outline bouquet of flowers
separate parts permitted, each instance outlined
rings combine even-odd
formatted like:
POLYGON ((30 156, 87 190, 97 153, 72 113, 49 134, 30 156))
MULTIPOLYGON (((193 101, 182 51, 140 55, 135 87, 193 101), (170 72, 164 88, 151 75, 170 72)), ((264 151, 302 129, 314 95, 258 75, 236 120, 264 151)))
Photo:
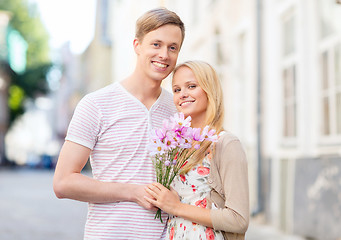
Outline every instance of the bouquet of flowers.
MULTIPOLYGON (((181 168, 185 163, 201 145, 205 141, 216 142, 218 138, 214 129, 209 130, 209 126, 206 126, 202 132, 200 128, 191 128, 191 117, 189 116, 185 119, 183 113, 177 113, 168 120, 164 120, 162 128, 153 129, 151 135, 151 142, 149 146, 150 153, 152 157, 156 172, 157 181, 170 190, 170 185, 175 177, 179 172, 181 168)), ((155 215, 155 219, 159 218, 162 223, 161 213, 160 208, 155 215)))

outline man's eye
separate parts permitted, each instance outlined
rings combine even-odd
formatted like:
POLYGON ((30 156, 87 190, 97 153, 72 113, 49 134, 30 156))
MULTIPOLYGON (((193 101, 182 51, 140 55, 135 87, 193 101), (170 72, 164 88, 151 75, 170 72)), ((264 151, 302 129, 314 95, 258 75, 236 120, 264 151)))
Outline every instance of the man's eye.
POLYGON ((153 43, 153 46, 158 47, 159 47, 159 44, 157 43, 153 43))
POLYGON ((176 51, 178 49, 174 46, 171 46, 170 49, 172 51, 176 51))

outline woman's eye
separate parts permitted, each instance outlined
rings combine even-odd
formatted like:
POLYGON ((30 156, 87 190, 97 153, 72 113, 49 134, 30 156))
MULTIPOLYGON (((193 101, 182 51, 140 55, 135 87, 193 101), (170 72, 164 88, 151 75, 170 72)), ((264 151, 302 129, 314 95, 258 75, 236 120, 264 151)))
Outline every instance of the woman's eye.
POLYGON ((189 88, 195 88, 197 86, 195 85, 189 85, 189 88))
POLYGON ((174 89, 173 92, 175 93, 180 91, 180 89, 176 88, 178 89, 174 89))

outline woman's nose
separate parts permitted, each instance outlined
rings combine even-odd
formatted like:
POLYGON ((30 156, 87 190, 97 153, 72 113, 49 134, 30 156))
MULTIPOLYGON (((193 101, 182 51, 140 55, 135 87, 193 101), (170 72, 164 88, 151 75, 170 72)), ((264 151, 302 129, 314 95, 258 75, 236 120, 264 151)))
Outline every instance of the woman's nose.
POLYGON ((181 96, 180 97, 181 99, 189 97, 188 96, 188 94, 186 90, 182 90, 184 91, 181 91, 181 96))

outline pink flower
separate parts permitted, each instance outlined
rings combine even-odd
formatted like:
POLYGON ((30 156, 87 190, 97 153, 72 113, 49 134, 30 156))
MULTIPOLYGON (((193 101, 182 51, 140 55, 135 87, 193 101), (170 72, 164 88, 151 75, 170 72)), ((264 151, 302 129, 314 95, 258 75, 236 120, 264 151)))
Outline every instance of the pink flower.
POLYGON ((206 126, 203 131, 202 135, 204 138, 206 140, 214 142, 217 142, 218 138, 217 134, 216 136, 215 133, 216 131, 213 129, 209 130, 209 126, 206 126))
POLYGON ((205 176, 209 174, 210 170, 209 168, 201 166, 200 165, 197 169, 197 173, 202 176, 205 176))
POLYGON ((185 182, 186 181, 186 177, 182 174, 180 174, 180 178, 182 182, 185 182))
POLYGON ((184 148, 187 149, 192 147, 192 140, 189 138, 181 138, 179 142, 179 146, 180 148, 184 148))
POLYGON ((213 230, 211 228, 207 227, 205 233, 206 235, 206 239, 209 240, 214 240, 215 238, 213 230))
POLYGON ((150 155, 163 155, 161 154, 165 153, 165 147, 164 143, 159 140, 160 139, 155 139, 149 146, 150 155))
POLYGON ((201 135, 201 129, 199 128, 193 128, 192 133, 193 140, 196 141, 202 142, 204 140, 204 136, 201 135))
MULTIPOLYGON (((151 141, 148 147, 152 157, 155 168, 157 182, 161 183, 168 189, 172 181, 179 173, 182 167, 186 165, 190 157, 195 151, 199 149, 203 141, 217 141, 217 137, 214 130, 209 130, 209 126, 206 126, 202 132, 200 128, 191 128, 191 116, 185 118, 184 114, 180 112, 171 117, 169 120, 164 120, 161 128, 154 129, 151 133, 151 141)), ((199 167, 197 170, 199 175, 205 175, 209 174, 209 168, 199 167)), ((160 208, 155 215, 162 223, 161 212, 160 208)), ((180 175, 181 181, 185 182, 186 180, 185 175, 180 175)), ((193 192, 197 191, 196 186, 192 185, 193 192)), ((174 227, 171 231, 173 231, 170 238, 174 237, 174 227)))
POLYGON ((206 208, 207 204, 207 201, 205 197, 203 200, 199 200, 195 202, 195 206, 201 207, 202 208, 206 208))
POLYGON ((160 129, 155 129, 155 136, 162 141, 166 135, 166 131, 164 129, 158 128, 160 129))
POLYGON ((163 143, 165 144, 165 148, 167 149, 171 149, 176 147, 178 144, 177 139, 175 139, 173 134, 171 132, 167 132, 165 138, 164 136, 163 143))
POLYGON ((169 239, 172 240, 174 237, 174 233, 175 231, 173 226, 170 231, 170 234, 169 239))
POLYGON ((172 116, 171 118, 171 122, 175 123, 175 127, 178 128, 186 127, 190 127, 191 123, 191 118, 189 115, 185 120, 184 115, 181 111, 180 113, 175 113, 173 118, 172 116))

